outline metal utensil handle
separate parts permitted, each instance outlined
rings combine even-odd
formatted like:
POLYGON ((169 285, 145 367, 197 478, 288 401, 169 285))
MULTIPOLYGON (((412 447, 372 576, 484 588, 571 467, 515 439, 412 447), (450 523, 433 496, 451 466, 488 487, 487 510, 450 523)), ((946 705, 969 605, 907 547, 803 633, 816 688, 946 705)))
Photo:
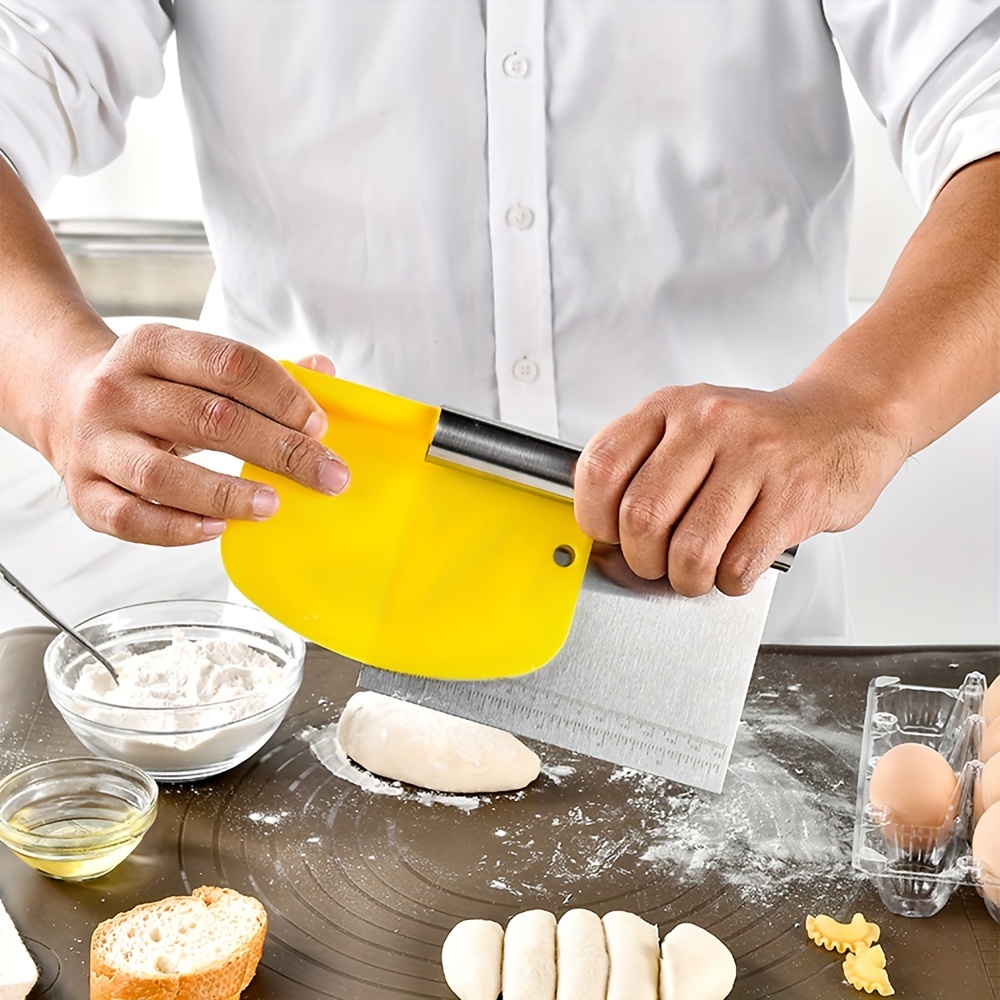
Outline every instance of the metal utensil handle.
POLYGON ((574 467, 581 453, 579 448, 558 440, 531 433, 494 421, 443 407, 427 455, 428 459, 469 468, 572 500, 574 467))
MULTIPOLYGON (((573 484, 575 465, 581 454, 581 448, 562 441, 516 428, 502 423, 442 406, 434 436, 427 452, 428 460, 461 466, 569 499, 573 499, 573 484)), ((784 551, 771 565, 784 573, 792 566, 797 550, 797 544, 784 551)))
POLYGON ((107 669, 117 684, 119 679, 117 671, 107 659, 91 644, 73 628, 62 621, 55 615, 22 583, 0 563, 0 577, 41 614, 55 626, 69 635, 102 665, 107 669))

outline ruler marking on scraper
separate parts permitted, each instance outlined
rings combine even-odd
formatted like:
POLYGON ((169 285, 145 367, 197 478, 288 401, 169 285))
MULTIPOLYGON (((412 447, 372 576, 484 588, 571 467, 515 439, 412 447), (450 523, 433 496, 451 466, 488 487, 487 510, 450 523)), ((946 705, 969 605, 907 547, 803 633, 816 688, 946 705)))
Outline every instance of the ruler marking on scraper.
POLYGON ((589 753, 615 764, 659 774, 667 772, 687 775, 690 781, 709 778, 726 765, 728 754, 725 745, 608 708, 602 708, 553 690, 530 688, 512 682, 439 682, 366 667, 359 673, 359 686, 425 706, 466 716, 571 750, 586 746, 589 753))
POLYGON ((641 719, 607 707, 597 709, 590 703, 551 689, 535 688, 530 693, 514 685, 508 685, 506 691, 469 689, 467 699, 478 701, 484 718, 488 712, 499 717, 509 715, 511 707, 515 705, 521 710, 517 716, 539 733, 550 734, 562 731, 573 738, 573 745, 579 745, 579 737, 586 732, 598 746, 623 749, 652 757, 669 754, 671 759, 678 759, 690 754, 691 763, 704 763, 708 767, 724 760, 725 746, 715 741, 700 739, 668 726, 641 719))

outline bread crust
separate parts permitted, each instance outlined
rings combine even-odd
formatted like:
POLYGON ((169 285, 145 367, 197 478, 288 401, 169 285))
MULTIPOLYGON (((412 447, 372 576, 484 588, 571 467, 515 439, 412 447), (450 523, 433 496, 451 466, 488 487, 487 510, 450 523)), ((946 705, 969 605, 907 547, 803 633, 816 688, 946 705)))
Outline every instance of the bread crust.
POLYGON ((174 896, 138 906, 100 923, 92 935, 90 953, 90 1000, 237 1000, 254 976, 261 957, 267 926, 267 913, 257 899, 227 888, 203 886, 194 890, 190 897, 174 896), (189 974, 153 973, 136 974, 118 967, 109 951, 108 934, 118 926, 142 919, 144 914, 165 913, 179 902, 188 902, 193 897, 199 899, 208 907, 219 906, 221 915, 233 901, 250 901, 251 920, 248 924, 245 941, 234 951, 217 962, 207 963, 189 974))

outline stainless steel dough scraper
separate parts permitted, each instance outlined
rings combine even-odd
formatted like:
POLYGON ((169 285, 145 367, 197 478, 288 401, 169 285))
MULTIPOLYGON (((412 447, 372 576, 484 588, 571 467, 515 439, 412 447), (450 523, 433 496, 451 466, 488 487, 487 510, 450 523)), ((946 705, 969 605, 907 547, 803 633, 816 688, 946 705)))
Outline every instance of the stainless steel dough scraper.
MULTIPOLYGON (((541 668, 519 677, 472 681, 436 680, 369 667, 361 669, 358 685, 628 767, 715 792, 722 789, 778 572, 791 568, 795 549, 785 552, 748 595, 732 599, 715 590, 701 598, 681 598, 663 582, 641 580, 631 572, 617 547, 594 545, 567 639, 554 658, 541 668)), ((567 459, 567 446, 477 418, 459 419, 436 457, 517 483, 571 497, 573 461, 567 459)))

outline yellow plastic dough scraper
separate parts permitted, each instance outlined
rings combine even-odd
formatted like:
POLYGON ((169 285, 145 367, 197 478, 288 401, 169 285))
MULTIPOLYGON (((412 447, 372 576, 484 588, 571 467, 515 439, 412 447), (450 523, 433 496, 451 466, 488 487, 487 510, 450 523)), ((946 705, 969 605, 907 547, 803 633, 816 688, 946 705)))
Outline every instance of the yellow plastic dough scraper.
POLYGON ((271 485, 281 498, 278 512, 266 522, 231 521, 222 538, 222 556, 227 573, 238 590, 267 613, 310 640, 360 662, 393 671, 445 679, 503 678, 534 670, 553 658, 567 637, 592 544, 576 525, 572 503, 572 472, 579 451, 568 445, 447 409, 431 406, 291 365, 285 365, 328 413, 330 425, 324 443, 343 458, 352 472, 349 486, 340 496, 328 497, 252 465, 244 466, 243 476, 271 485))

